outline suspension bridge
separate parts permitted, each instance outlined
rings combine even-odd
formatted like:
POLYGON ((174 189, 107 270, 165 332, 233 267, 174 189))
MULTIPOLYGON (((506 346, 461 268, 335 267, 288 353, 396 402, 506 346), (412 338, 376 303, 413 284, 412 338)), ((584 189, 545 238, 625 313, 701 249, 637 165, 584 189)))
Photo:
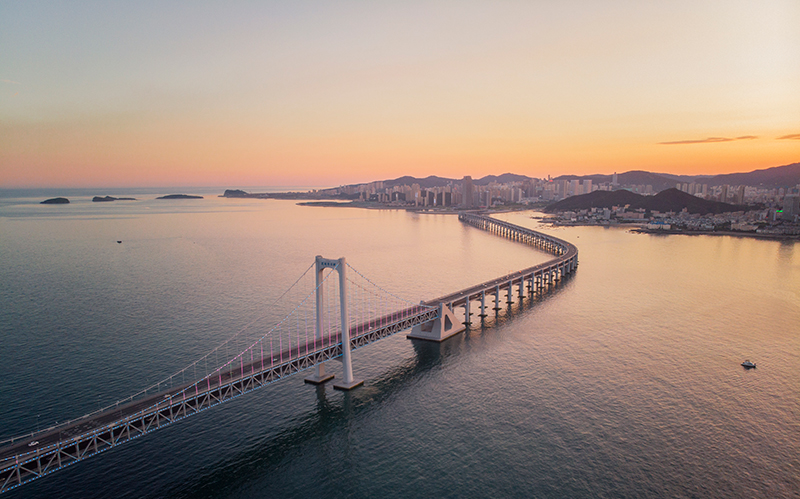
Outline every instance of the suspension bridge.
POLYGON ((410 330, 407 337, 439 342, 462 331, 471 323, 473 301, 481 318, 487 317, 487 306, 496 312, 502 309, 501 303, 510 304, 534 293, 540 293, 576 271, 579 252, 574 245, 554 237, 480 214, 462 213, 458 219, 466 224, 551 253, 555 259, 434 299, 413 304, 383 289, 347 263, 345 258, 327 259, 319 256, 290 290, 311 273, 313 281, 311 292, 296 291, 297 303, 290 313, 267 329, 242 330, 208 354, 172 375, 129 397, 77 419, 0 442, 0 494, 259 388, 302 371, 312 370, 305 382, 316 384, 329 382, 334 376, 325 372, 325 362, 340 357, 343 363, 343 379, 334 381, 334 389, 350 390, 364 383, 353 376, 351 351, 402 331, 410 330), (463 321, 455 314, 463 311, 463 321))

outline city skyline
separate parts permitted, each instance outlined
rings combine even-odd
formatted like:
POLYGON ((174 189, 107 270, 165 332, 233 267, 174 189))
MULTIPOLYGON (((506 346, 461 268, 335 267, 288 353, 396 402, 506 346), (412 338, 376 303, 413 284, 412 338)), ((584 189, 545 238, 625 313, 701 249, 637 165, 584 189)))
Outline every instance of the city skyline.
POLYGON ((521 4, 442 3, 420 5, 272 4, 237 6, 141 3, 99 8, 92 4, 3 4, 0 16, 0 187, 84 187, 340 185, 406 176, 479 177, 511 171, 533 177, 597 174, 638 170, 689 175, 743 172, 793 163, 800 159, 800 129, 798 124, 800 76, 800 7, 794 1, 682 3, 647 5, 619 1, 521 4))

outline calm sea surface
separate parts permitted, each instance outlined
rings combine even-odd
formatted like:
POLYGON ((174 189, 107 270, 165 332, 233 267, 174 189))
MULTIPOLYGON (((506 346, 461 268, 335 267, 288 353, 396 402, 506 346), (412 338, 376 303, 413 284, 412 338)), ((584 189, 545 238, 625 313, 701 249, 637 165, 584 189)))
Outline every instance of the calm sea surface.
MULTIPOLYGON (((729 237, 636 235, 625 230, 583 227, 554 230, 540 227, 530 212, 497 216, 569 240, 580 248, 580 266, 575 275, 545 297, 515 305, 443 344, 417 343, 397 335, 354 352, 354 371, 366 384, 348 394, 304 385, 300 376, 291 377, 17 489, 7 497, 65 498, 464 497, 800 497, 800 244, 729 237), (757 370, 745 370, 739 365, 745 358, 757 362, 757 370)), ((39 205, 40 193, 0 192, 0 437, 12 436, 83 414, 131 394, 186 365, 256 319, 268 324, 288 314, 291 304, 277 298, 312 264, 314 256, 346 257, 350 264, 382 287, 415 303, 550 259, 548 255, 459 223, 455 216, 298 206, 286 201, 221 199, 217 190, 200 200, 156 201, 154 192, 71 192, 69 205, 39 205), (134 195, 139 202, 91 203, 93 194, 134 195)), ((341 364, 331 361, 329 369, 338 374, 341 364)))

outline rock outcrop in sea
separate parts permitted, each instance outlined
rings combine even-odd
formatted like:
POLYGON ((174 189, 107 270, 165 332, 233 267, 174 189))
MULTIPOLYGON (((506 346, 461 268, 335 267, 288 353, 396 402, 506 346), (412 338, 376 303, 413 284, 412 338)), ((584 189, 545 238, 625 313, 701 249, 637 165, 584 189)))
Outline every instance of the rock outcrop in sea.
POLYGON ((169 200, 174 199, 203 199, 203 197, 201 196, 192 195, 180 194, 170 194, 172 195, 161 196, 163 197, 158 197, 155 199, 165 199, 169 200))
POLYGON ((108 202, 120 200, 136 200, 136 198, 132 198, 124 197, 119 198, 110 196, 100 197, 101 196, 96 196, 91 200, 94 202, 108 202))

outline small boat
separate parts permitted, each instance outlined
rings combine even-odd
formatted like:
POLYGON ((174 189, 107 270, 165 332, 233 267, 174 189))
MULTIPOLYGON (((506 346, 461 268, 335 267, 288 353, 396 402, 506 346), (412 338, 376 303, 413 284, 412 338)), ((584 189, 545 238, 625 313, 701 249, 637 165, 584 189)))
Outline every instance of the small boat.
POLYGON ((741 365, 746 368, 756 368, 756 364, 748 360, 745 360, 741 365))

